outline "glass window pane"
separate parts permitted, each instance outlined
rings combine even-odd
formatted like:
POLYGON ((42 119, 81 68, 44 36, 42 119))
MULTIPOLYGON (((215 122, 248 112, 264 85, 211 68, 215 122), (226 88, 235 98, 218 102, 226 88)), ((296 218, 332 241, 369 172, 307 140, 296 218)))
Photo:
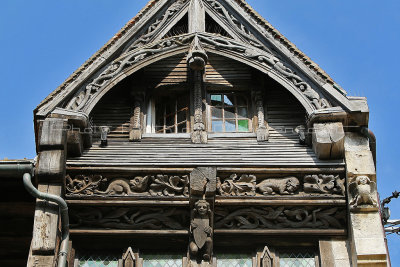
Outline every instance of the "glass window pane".
POLYGON ((228 132, 235 132, 236 130, 236 121, 234 120, 226 120, 225 123, 225 131, 228 132))
POLYGON ((179 112, 178 111, 177 118, 177 123, 179 123, 183 121, 186 121, 187 120, 186 115, 187 117, 187 112, 185 109, 183 110, 179 112))
POLYGON ((247 106, 247 100, 244 96, 240 95, 237 95, 237 106, 247 106))
POLYGON ((211 97, 211 105, 214 106, 222 106, 222 96, 218 94, 212 94, 211 97))
POLYGON ((246 107, 238 107, 238 118, 248 118, 247 109, 246 107))
POLYGON ((178 127, 178 132, 176 133, 187 133, 187 126, 186 122, 179 124, 178 127))
POLYGON ((214 107, 212 107, 212 119, 222 119, 222 109, 214 107))
POLYGON ((305 252, 293 252, 289 253, 280 253, 279 257, 280 267, 315 267, 315 256, 313 253, 305 252))
POLYGON ((234 96, 232 95, 224 95, 224 102, 225 106, 233 106, 234 104, 234 96))
POLYGON ((217 267, 252 267, 252 257, 251 255, 243 254, 218 254, 217 256, 216 254, 217 262, 217 267))
POLYGON ((246 120, 238 120, 238 131, 241 132, 245 132, 249 131, 249 122, 246 118, 246 120))
POLYGON ((143 255, 143 267, 182 267, 182 256, 180 255, 171 255, 157 254, 155 255, 143 255))
POLYGON ((212 123, 212 132, 223 132, 223 124, 222 120, 213 120, 212 123))
POLYGON ((225 119, 235 119, 235 109, 233 108, 225 108, 224 115, 225 115, 225 119))
POLYGON ((79 258, 79 266, 82 267, 118 267, 118 258, 114 256, 106 256, 90 255, 86 255, 84 256, 79 258))

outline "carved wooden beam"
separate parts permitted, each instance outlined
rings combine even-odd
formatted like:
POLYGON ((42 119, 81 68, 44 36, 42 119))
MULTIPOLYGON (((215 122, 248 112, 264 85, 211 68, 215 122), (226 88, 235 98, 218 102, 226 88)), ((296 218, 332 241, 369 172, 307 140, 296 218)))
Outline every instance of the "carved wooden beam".
POLYGON ((189 33, 204 32, 205 32, 205 9, 202 0, 191 0, 189 7, 188 13, 189 21, 189 33))
POLYGON ((193 41, 188 55, 187 60, 189 66, 193 71, 193 88, 194 118, 194 122, 193 131, 191 137, 193 143, 207 143, 207 133, 205 130, 205 125, 203 121, 203 73, 208 57, 205 51, 201 45, 199 39, 196 35, 193 41))
POLYGON ((138 93, 134 95, 134 104, 132 118, 131 116, 130 122, 129 141, 140 141, 142 137, 142 126, 141 122, 142 112, 143 98, 143 94, 139 93, 138 93))
POLYGON ((257 134, 257 141, 259 142, 268 141, 269 135, 268 125, 266 124, 265 119, 264 103, 264 99, 263 95, 261 91, 256 91, 255 96, 255 100, 257 113, 258 123, 257 127, 258 127, 256 132, 257 134))
POLYGON ((333 122, 331 123, 316 123, 313 125, 312 142, 313 150, 317 155, 319 159, 338 159, 343 158, 344 154, 344 138, 345 136, 342 122, 333 122))

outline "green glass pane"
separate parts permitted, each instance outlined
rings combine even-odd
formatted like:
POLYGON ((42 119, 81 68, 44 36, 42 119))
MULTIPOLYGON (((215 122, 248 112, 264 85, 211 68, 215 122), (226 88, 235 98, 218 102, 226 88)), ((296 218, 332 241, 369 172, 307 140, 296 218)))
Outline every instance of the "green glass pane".
POLYGON ((235 117, 235 112, 234 108, 225 108, 224 115, 225 115, 225 119, 234 119, 235 117))
POLYGON ((225 123, 225 131, 228 132, 235 132, 236 130, 236 124, 235 120, 226 120, 225 123))
POLYGON ((222 104, 222 95, 216 94, 212 94, 211 97, 211 105, 214 106, 221 106, 222 104))
POLYGON ((241 132, 245 132, 249 131, 249 122, 246 118, 246 120, 238 120, 238 131, 241 132))
POLYGON ((222 120, 213 120, 212 123, 212 132, 223 132, 223 124, 222 120))
POLYGON ((222 109, 214 107, 212 109, 212 119, 222 119, 222 109))

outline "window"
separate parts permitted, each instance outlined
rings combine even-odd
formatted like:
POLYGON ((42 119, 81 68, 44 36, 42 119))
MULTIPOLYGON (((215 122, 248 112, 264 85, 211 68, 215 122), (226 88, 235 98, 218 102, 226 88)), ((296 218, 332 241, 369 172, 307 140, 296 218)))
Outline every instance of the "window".
POLYGON ((215 133, 222 132, 247 132, 251 131, 251 122, 249 118, 249 114, 248 101, 247 97, 243 94, 237 93, 212 93, 209 95, 210 111, 210 131, 215 133))
POLYGON ((172 255, 162 254, 144 254, 143 257, 143 267, 182 267, 183 263, 182 258, 182 256, 177 254, 172 255))
POLYGON ((154 118, 152 123, 154 128, 153 128, 152 132, 158 134, 173 134, 186 133, 190 132, 189 105, 189 98, 187 94, 183 94, 175 96, 175 91, 169 95, 161 95, 154 99, 154 110, 153 114, 154 118))
POLYGON ((84 255, 80 257, 79 258, 77 267, 118 267, 118 257, 116 256, 102 255, 84 255))
POLYGON ((317 259, 314 253, 310 252, 280 252, 279 255, 279 266, 282 267, 314 267, 318 265, 316 265, 317 259))
POLYGON ((217 267, 253 267, 252 259, 252 255, 250 254, 218 254, 215 256, 217 260, 217 267))

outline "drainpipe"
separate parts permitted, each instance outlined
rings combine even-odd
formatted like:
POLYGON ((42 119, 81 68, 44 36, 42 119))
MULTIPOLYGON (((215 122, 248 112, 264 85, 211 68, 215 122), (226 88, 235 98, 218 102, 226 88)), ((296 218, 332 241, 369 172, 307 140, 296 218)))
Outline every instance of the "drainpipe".
POLYGON ((59 207, 61 216, 62 230, 61 244, 58 261, 58 267, 67 267, 68 241, 69 243, 69 225, 68 208, 66 203, 63 198, 58 196, 45 193, 41 192, 34 187, 31 181, 32 176, 33 172, 33 163, 29 161, 0 162, 0 177, 17 178, 23 176, 23 183, 27 191, 36 198, 57 203, 59 207))
POLYGON ((34 187, 31 181, 31 174, 26 172, 23 176, 23 182, 26 189, 29 193, 35 197, 43 200, 50 201, 57 203, 59 207, 61 216, 62 230, 62 238, 59 254, 58 263, 58 267, 66 267, 67 265, 68 244, 69 240, 69 225, 68 208, 67 204, 64 199, 58 196, 41 192, 34 187))

